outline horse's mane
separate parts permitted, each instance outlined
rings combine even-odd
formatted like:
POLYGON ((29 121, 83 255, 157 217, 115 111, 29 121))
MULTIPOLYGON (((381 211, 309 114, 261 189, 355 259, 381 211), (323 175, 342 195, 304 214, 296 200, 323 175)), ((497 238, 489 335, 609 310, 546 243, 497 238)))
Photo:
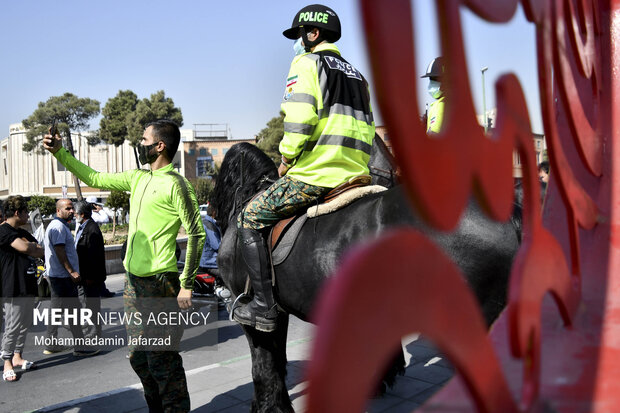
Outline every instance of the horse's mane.
POLYGON ((211 201, 216 210, 216 219, 224 233, 232 213, 236 216, 242 206, 257 192, 269 185, 265 178, 273 181, 278 178, 277 168, 274 163, 267 155, 254 145, 244 142, 233 145, 227 152, 221 166, 216 182, 211 201))

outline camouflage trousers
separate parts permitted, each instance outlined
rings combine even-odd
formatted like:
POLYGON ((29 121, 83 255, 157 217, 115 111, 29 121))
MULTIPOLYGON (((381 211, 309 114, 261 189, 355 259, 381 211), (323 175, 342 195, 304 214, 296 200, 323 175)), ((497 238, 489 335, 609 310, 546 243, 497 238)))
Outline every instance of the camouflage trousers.
POLYGON ((258 230, 275 225, 280 220, 293 216, 301 209, 316 203, 332 189, 330 188, 310 185, 289 177, 285 175, 279 179, 268 188, 259 196, 252 201, 247 205, 239 216, 237 224, 238 228, 247 228, 258 230))
POLYGON ((174 272, 166 272, 147 277, 139 277, 127 272, 124 296, 125 316, 134 315, 127 322, 127 330, 128 340, 141 336, 149 338, 170 337, 170 346, 133 344, 129 341, 129 358, 131 366, 142 382, 145 397, 150 411, 157 412, 190 412, 190 402, 185 373, 180 355, 178 350, 183 332, 183 326, 153 325, 147 322, 150 314, 156 315, 165 312, 178 312, 179 308, 175 301, 180 289, 178 273, 174 272), (139 313, 139 318, 135 317, 139 313))

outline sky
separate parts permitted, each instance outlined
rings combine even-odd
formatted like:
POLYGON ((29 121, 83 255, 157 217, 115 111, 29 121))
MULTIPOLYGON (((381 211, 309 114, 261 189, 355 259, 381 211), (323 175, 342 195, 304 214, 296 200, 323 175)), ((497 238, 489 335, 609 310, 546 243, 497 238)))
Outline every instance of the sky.
MULTIPOLYGON (((296 12, 309 3, 298 0, 276 0, 263 2, 195 0, 148 0, 91 2, 72 0, 53 1, 27 0, 0 2, 0 97, 0 140, 9 135, 9 124, 20 122, 31 114, 40 102, 67 92, 98 100, 102 106, 120 90, 131 89, 142 99, 161 89, 183 111, 184 128, 194 128, 194 124, 227 124, 233 139, 248 139, 257 134, 270 119, 278 115, 290 62, 293 57, 293 42, 282 35, 282 31, 289 28, 296 12)), ((520 7, 510 23, 497 25, 484 22, 466 9, 461 11, 468 64, 468 71, 476 112, 482 113, 481 67, 488 66, 485 76, 487 110, 495 107, 494 84, 499 75, 512 71, 519 78, 526 97, 534 132, 542 134, 536 68, 534 26, 526 21, 520 7)), ((414 0, 413 7, 417 73, 411 74, 418 79, 420 114, 432 99, 426 91, 427 81, 420 78, 429 62, 441 53, 433 0, 414 0)), ((365 75, 374 94, 373 85, 358 0, 339 0, 323 2, 337 12, 342 24, 342 38, 337 43, 344 57, 365 75)), ((376 125, 382 125, 381 110, 374 100, 376 125)), ((91 121, 91 129, 98 129, 100 120, 99 116, 91 121)))

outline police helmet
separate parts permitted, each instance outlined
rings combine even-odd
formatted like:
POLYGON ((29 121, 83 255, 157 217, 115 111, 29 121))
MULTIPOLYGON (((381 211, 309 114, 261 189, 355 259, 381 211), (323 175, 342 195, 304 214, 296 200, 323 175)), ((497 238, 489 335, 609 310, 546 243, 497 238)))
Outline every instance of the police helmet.
POLYGON ((427 77, 434 78, 438 78, 438 79, 442 78, 445 73, 445 68, 443 56, 439 56, 432 60, 426 70, 426 74, 420 77, 423 78, 427 77))
POLYGON ((311 26, 316 27, 324 31, 330 32, 329 41, 334 42, 341 38, 341 27, 339 19, 336 13, 330 8, 326 6, 318 4, 303 7, 295 16, 290 29, 283 31, 283 35, 288 38, 294 40, 299 37, 299 28, 305 26, 311 26))

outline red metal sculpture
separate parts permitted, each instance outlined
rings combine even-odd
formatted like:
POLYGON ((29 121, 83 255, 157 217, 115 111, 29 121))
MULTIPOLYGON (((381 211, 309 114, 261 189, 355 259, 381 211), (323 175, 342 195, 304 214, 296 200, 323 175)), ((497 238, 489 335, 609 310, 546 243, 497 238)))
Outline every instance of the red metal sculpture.
MULTIPOLYGON (((410 120, 417 114, 414 40, 409 0, 361 1, 378 99, 412 205, 436 228, 447 230, 454 228, 470 196, 474 195, 492 219, 505 220, 510 216, 513 198, 512 152, 518 150, 523 161, 525 196, 523 242, 512 268, 508 307, 488 336, 476 301, 455 266, 423 235, 407 229, 396 231, 351 253, 328 288, 317 312, 318 331, 309 370, 309 410, 313 412, 361 411, 377 379, 376 372, 386 363, 403 334, 419 332, 431 339, 455 365, 458 377, 428 403, 431 411, 456 409, 501 412, 550 408, 559 411, 611 411, 620 405, 620 380, 616 378, 620 361, 620 295, 614 294, 620 287, 619 221, 620 206, 615 198, 620 172, 612 168, 620 142, 619 105, 611 97, 620 96, 620 45, 620 0, 521 0, 526 16, 536 29, 539 82, 544 129, 549 148, 552 173, 543 216, 540 211, 536 161, 532 145, 530 121, 520 84, 514 74, 503 75, 496 83, 497 121, 492 135, 487 137, 477 123, 468 78, 458 75, 466 70, 449 70, 446 77, 449 93, 442 133, 438 139, 429 139, 421 125, 410 120), (384 291, 391 301, 368 314, 368 302, 372 302, 371 278, 378 272, 390 275, 384 291), (366 323, 374 329, 381 325, 381 334, 370 334, 366 323)), ((448 68, 466 67, 459 10, 464 6, 491 23, 509 22, 518 6, 518 0, 436 0, 442 50, 448 68)))

